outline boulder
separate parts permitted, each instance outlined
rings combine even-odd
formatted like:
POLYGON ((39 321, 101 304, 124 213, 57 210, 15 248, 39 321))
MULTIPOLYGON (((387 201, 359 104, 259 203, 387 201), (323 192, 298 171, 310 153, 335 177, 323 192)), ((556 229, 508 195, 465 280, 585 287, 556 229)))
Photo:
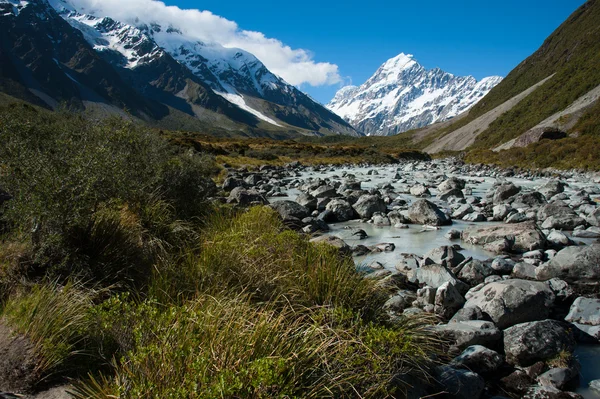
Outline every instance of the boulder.
POLYGON ((600 326, 600 299, 595 299, 582 297, 578 297, 571 306, 568 314, 565 318, 566 321, 574 323, 595 326, 600 326))
POLYGON ((560 216, 556 215, 548 217, 542 224, 540 228, 547 229, 551 229, 566 230, 570 231, 574 230, 577 226, 587 226, 587 221, 583 218, 576 215, 568 215, 560 216))
POLYGON ((511 197, 519 193, 521 188, 511 183, 505 183, 497 187, 493 195, 493 204, 499 204, 504 202, 511 197))
POLYGON ((316 198, 309 194, 305 193, 300 193, 295 200, 297 203, 305 207, 311 212, 317 209, 318 202, 317 198, 316 198))
POLYGON ((495 326, 493 322, 480 320, 454 322, 435 326, 434 329, 444 337, 451 340, 455 348, 461 351, 470 346, 475 345, 482 345, 489 348, 495 348, 499 346, 502 340, 502 332, 495 326))
POLYGON ((448 225, 452 224, 451 219, 434 204, 428 200, 422 199, 413 203, 408 210, 408 219, 414 224, 424 224, 436 226, 448 225))
POLYGON ((562 351, 573 352, 575 345, 575 339, 572 331, 561 322, 553 320, 543 320, 517 324, 509 328, 504 331, 504 347, 507 363, 523 367, 529 366, 539 361, 545 361, 554 358, 562 351))
POLYGON ((353 208, 347 201, 339 199, 332 199, 327 205, 325 209, 331 212, 332 218, 334 222, 344 222, 355 218, 355 212, 353 208))
POLYGON ((459 219, 461 219, 467 215, 473 212, 473 207, 469 204, 464 204, 460 206, 457 209, 452 212, 452 218, 459 219))
POLYGON ((549 199, 557 194, 564 192, 564 189, 566 185, 562 182, 557 180, 551 180, 553 181, 548 181, 547 183, 540 187, 538 191, 545 196, 546 199, 549 199))
POLYGON ((328 185, 322 185, 310 192, 310 196, 311 195, 316 198, 332 198, 337 196, 337 191, 335 187, 328 185))
POLYGON ((562 201, 547 204, 539 208, 537 215, 537 221, 544 221, 550 217, 553 216, 560 218, 563 218, 567 216, 577 216, 574 210, 567 206, 562 201))
POLYGON ((464 265, 458 274, 458 277, 473 286, 484 282, 485 278, 493 274, 493 269, 482 261, 474 259, 464 265))
POLYGON ((480 320, 486 320, 486 316, 483 313, 480 308, 475 306, 476 307, 464 307, 458 310, 451 319, 449 323, 454 323, 463 321, 480 320))
POLYGON ((466 303, 464 307, 478 307, 494 321, 499 328, 504 329, 513 325, 547 318, 555 299, 555 294, 546 283, 516 279, 511 279, 487 284, 481 289, 473 293, 466 303))
POLYGON ((353 206, 355 211, 361 218, 368 219, 372 217, 375 212, 386 213, 386 205, 382 198, 376 195, 362 195, 358 200, 353 206))
POLYGON ((502 356, 497 352, 481 345, 473 345, 468 347, 457 357, 452 360, 451 365, 458 368, 466 368, 481 374, 488 374, 497 370, 501 367, 504 362, 503 356, 502 356))
POLYGON ((465 180, 459 178, 453 177, 446 180, 437 186, 438 193, 439 192, 446 192, 453 189, 457 189, 461 190, 465 188, 466 183, 465 180))
POLYGON ((434 264, 441 265, 448 268, 453 268, 457 266, 466 259, 465 257, 452 246, 444 246, 435 248, 430 251, 424 255, 423 259, 430 259, 434 264))
POLYGON ((227 177, 224 181, 222 185, 222 189, 225 191, 230 191, 237 187, 243 187, 245 186, 245 182, 243 180, 232 177, 227 177))
POLYGON ((407 276, 410 282, 417 283, 435 288, 442 286, 446 282, 452 283, 458 290, 459 292, 463 293, 468 290, 468 286, 457 278, 452 272, 445 267, 440 265, 431 264, 407 271, 407 276))
POLYGON ((300 219, 304 219, 310 215, 310 211, 305 207, 293 201, 285 200, 283 201, 276 201, 270 204, 269 206, 279 213, 282 219, 287 220, 291 218, 291 217, 300 219))
POLYGON ((572 383, 576 377, 578 377, 580 369, 579 367, 559 367, 555 368, 552 368, 540 375, 537 379, 541 386, 546 386, 553 387, 562 390, 566 389, 568 386, 573 385, 572 383))
POLYGON ((434 374, 438 382, 451 397, 457 399, 477 399, 481 397, 485 387, 485 382, 481 376, 474 372, 462 369, 457 369, 450 366, 441 366, 436 368, 434 374))
POLYGON ((492 210, 493 214, 493 220, 496 221, 501 221, 505 219, 513 209, 510 205, 506 204, 499 204, 494 206, 492 210))
POLYGON ((589 246, 573 246, 567 247, 558 252, 549 262, 540 266, 536 270, 536 278, 539 280, 546 280, 557 277, 570 281, 583 280, 600 280, 600 244, 595 243, 589 246))
POLYGON ((235 187, 231 192, 227 200, 230 203, 236 203, 242 206, 258 205, 259 204, 265 205, 269 204, 268 200, 264 196, 254 189, 245 189, 241 187, 235 187))
POLYGON ((311 243, 329 245, 333 247, 338 249, 342 254, 350 254, 351 250, 350 246, 340 238, 336 236, 320 236, 310 240, 311 243))
POLYGON ((474 245, 485 245, 504 240, 507 240, 510 244, 510 250, 514 252, 521 253, 544 247, 546 239, 543 233, 539 230, 533 221, 513 224, 504 224, 493 226, 487 226, 483 227, 473 226, 468 228, 463 231, 461 236, 462 240, 474 245))
POLYGON ((473 212, 463 217, 462 220, 468 222, 482 222, 487 221, 487 218, 481 213, 477 212, 473 212))
POLYGON ((447 319, 451 318, 464 304, 465 300, 458 290, 449 281, 439 286, 436 292, 434 304, 434 312, 444 318, 447 319))
POLYGON ((576 393, 562 391, 554 387, 548 386, 532 386, 522 395, 522 399, 584 399, 582 396, 576 393))
POLYGON ((464 195, 461 189, 456 188, 447 191, 438 193, 437 197, 441 200, 444 201, 448 201, 450 197, 460 198, 464 198, 464 195))
POLYGON ((431 195, 429 189, 423 185, 421 183, 410 188, 410 194, 417 197, 429 196, 431 195))

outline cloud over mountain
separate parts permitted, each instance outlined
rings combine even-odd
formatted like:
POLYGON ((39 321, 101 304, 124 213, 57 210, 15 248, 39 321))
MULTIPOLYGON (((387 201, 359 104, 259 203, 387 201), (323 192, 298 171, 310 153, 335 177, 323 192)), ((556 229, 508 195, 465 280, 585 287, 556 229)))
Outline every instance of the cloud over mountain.
POLYGON ((151 0, 68 0, 68 2, 77 8, 91 14, 106 15, 121 21, 132 23, 158 23, 163 26, 174 25, 185 35, 192 39, 207 42, 215 42, 227 47, 235 47, 243 49, 253 54, 258 58, 274 73, 280 76, 289 83, 295 85, 308 84, 314 86, 327 85, 339 83, 342 79, 339 73, 337 65, 325 62, 316 62, 310 52, 304 49, 293 49, 276 39, 267 37, 261 32, 242 30, 237 23, 207 11, 187 9, 182 9, 176 6, 168 6, 161 1, 151 0))

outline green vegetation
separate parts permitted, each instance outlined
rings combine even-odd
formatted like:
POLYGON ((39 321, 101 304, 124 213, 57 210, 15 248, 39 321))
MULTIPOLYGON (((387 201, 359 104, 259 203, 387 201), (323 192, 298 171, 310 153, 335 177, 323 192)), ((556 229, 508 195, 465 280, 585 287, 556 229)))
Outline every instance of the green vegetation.
POLYGON ((365 152, 361 146, 317 145, 287 141, 276 147, 269 141, 193 140, 171 133, 164 134, 118 119, 92 121, 71 115, 50 113, 30 106, 10 105, 0 108, 0 186, 14 197, 0 207, 2 238, 0 245, 0 323, 33 343, 37 384, 45 385, 70 379, 75 385, 76 398, 237 398, 402 397, 408 378, 426 379, 429 366, 443 354, 442 344, 428 327, 434 321, 426 317, 390 320, 381 307, 394 286, 378 284, 357 271, 352 260, 328 246, 314 246, 306 237, 286 229, 274 210, 262 207, 241 211, 207 201, 217 190, 211 179, 219 176, 218 158, 253 160, 277 157, 273 162, 287 162, 294 150, 304 151, 308 158, 359 160, 381 157, 382 162, 392 160, 391 155, 374 149, 365 152))

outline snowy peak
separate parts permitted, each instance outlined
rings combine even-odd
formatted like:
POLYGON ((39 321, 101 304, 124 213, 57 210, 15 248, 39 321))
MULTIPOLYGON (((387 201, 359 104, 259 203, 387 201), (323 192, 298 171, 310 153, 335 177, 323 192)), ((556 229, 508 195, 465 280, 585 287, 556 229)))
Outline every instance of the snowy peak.
POLYGON ((485 78, 478 82, 473 76, 459 77, 437 68, 427 70, 416 61, 413 56, 402 53, 388 60, 360 87, 348 86, 339 90, 327 107, 339 115, 359 130, 371 135, 389 135, 399 133, 449 119, 469 109, 503 79, 496 76, 485 78))

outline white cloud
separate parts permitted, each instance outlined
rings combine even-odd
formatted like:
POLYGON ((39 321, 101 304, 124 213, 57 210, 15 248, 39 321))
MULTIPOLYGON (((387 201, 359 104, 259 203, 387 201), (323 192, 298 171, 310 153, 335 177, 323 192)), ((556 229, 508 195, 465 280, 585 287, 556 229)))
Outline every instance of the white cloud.
POLYGON ((266 37, 263 33, 259 32, 243 30, 234 22, 214 14, 209 11, 185 10, 175 6, 167 6, 163 2, 154 0, 69 0, 75 7, 85 12, 109 17, 126 22, 132 22, 139 18, 139 22, 149 23, 154 22, 164 25, 172 25, 183 31, 186 35, 201 41, 218 43, 226 47, 234 47, 243 49, 253 54, 265 64, 267 68, 284 79, 291 84, 296 85, 308 84, 314 86, 337 84, 342 81, 337 65, 324 62, 316 62, 309 51, 302 49, 293 49, 276 39, 266 37))

